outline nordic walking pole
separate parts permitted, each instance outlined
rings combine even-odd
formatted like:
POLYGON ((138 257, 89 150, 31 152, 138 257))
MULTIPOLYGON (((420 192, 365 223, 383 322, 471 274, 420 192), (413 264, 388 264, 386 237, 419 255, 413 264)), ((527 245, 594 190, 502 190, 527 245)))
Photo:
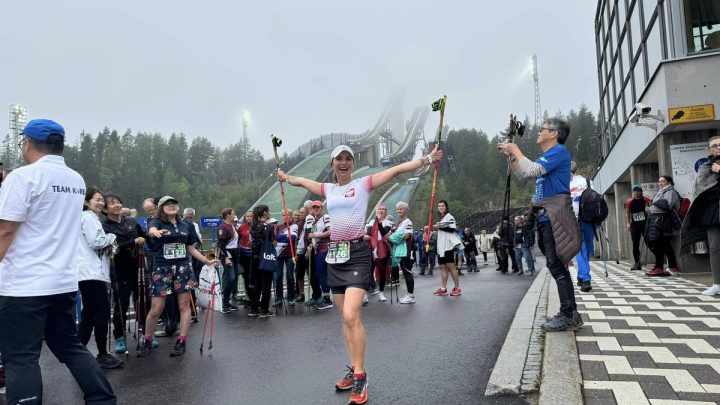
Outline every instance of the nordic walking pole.
MULTIPOLYGON (((283 202, 283 216, 285 217, 285 221, 288 235, 290 250, 293 262, 294 264, 296 261, 294 247, 292 241, 292 236, 290 228, 289 217, 285 214, 287 210, 286 198, 285 196, 283 182, 278 180, 280 185, 282 204, 283 202)), ((279 147, 282 145, 282 140, 271 134, 271 141, 272 139, 274 157, 276 165, 276 169, 280 171, 280 161, 277 149, 279 147)))
MULTIPOLYGON (((215 314, 214 305, 215 295, 214 286, 212 289, 212 300, 211 298, 213 310, 211 316, 210 337, 208 349, 210 351, 213 347, 214 322, 214 312, 215 314)), ((216 276, 219 280, 220 277, 219 270, 218 266, 215 266, 216 276)))
MULTIPOLYGON (((433 162, 434 168, 430 202, 428 223, 427 240, 425 247, 427 253, 429 250, 429 243, 432 227, 433 211, 435 203, 435 199, 436 185, 439 167, 439 161, 433 162)), ((440 151, 445 108, 447 96, 444 96, 433 103, 432 104, 432 111, 440 111, 440 120, 437 133, 436 142, 436 148, 440 151)))

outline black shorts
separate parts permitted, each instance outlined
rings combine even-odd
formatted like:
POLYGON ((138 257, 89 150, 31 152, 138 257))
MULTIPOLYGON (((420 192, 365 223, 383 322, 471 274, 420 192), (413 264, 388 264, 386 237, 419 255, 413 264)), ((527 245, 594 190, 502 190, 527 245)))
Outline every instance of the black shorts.
POLYGON ((449 263, 454 263, 454 258, 455 250, 453 249, 444 252, 444 255, 439 255, 438 262, 441 265, 449 263))
POLYGON ((372 276, 371 266, 372 262, 372 253, 369 245, 367 241, 360 241, 350 245, 350 258, 347 262, 339 264, 328 264, 328 269, 327 282, 334 294, 343 294, 347 287, 354 287, 368 290, 371 282, 372 276))

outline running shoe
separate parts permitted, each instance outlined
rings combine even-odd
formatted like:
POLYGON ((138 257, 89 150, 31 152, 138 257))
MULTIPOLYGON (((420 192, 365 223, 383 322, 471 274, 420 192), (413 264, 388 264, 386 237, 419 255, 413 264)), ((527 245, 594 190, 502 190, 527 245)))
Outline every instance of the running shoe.
POLYGON ((273 317, 275 316, 275 314, 274 312, 266 311, 261 311, 259 315, 259 316, 261 319, 273 317))
POLYGON ((334 306, 329 296, 324 296, 320 304, 319 303, 316 307, 317 310, 324 310, 333 308, 334 306))
POLYGON ((335 384, 335 389, 338 391, 342 391, 350 389, 353 387, 353 379, 354 367, 346 366, 348 370, 344 376, 335 384))
POLYGON ((550 332, 569 331, 573 331, 577 329, 577 325, 573 318, 570 318, 562 314, 557 315, 559 316, 554 317, 548 321, 544 323, 541 327, 543 331, 550 332))
POLYGON ((127 351, 126 339, 124 337, 120 337, 120 338, 115 339, 115 346, 113 350, 116 353, 123 353, 127 351))
POLYGON ((276 299, 274 302, 273 307, 282 307, 283 305, 283 300, 281 299, 276 299))
POLYGON ((231 310, 229 306, 223 306, 220 312, 223 314, 227 314, 231 313, 231 310))
POLYGON ((230 302, 228 306, 231 311, 236 311, 240 308, 232 302, 230 302))
POLYGON ((300 303, 305 302, 305 297, 304 293, 301 293, 295 300, 296 303, 300 303))
POLYGON ((400 299, 400 303, 403 304, 413 304, 416 302, 413 294, 407 294, 402 298, 400 299))
POLYGON ((649 277, 665 277, 671 275, 668 273, 663 269, 658 267, 654 267, 651 271, 646 272, 645 275, 649 277))
POLYGON ((175 344, 174 348, 171 350, 170 357, 175 357, 180 356, 184 354, 186 349, 186 345, 185 341, 182 341, 178 339, 175 344))
POLYGON ((384 292, 380 291, 378 294, 378 300, 379 302, 383 302, 387 301, 387 299, 384 294, 384 292))
POLYGON ((433 292, 433 295, 438 296, 447 296, 448 294, 448 292, 446 288, 439 288, 433 292))
POLYGON ((363 298, 362 306, 367 306, 369 303, 368 295, 366 293, 363 298))
POLYGON ((379 289, 377 288, 373 288, 367 293, 370 295, 377 295, 379 293, 379 289))
POLYGON ((667 268, 666 271, 670 276, 679 276, 680 271, 676 268, 667 268))
POLYGON ((368 399, 368 385, 367 376, 365 372, 364 374, 360 376, 353 374, 353 382, 351 394, 348 403, 351 405, 359 405, 367 403, 368 399))
POLYGON ((462 293, 460 288, 458 287, 456 287, 451 291, 450 296, 460 296, 462 293))
POLYGON ((191 321, 189 322, 194 323, 198 323, 198 317, 196 316, 191 316, 191 321))
POLYGON ((711 296, 720 294, 720 284, 715 284, 713 285, 704 291, 703 290, 702 295, 711 296))
POLYGON ((149 355, 151 353, 152 349, 152 343, 148 342, 146 338, 142 338, 142 340, 139 348, 137 351, 136 356, 139 357, 145 357, 149 355))
POLYGON ((583 281, 580 290, 583 292, 589 292, 592 290, 592 286, 590 281, 583 281))
POLYGON ((290 306, 295 306, 296 304, 295 298, 293 297, 287 299, 287 305, 290 306))
POLYGON ((104 369, 112 369, 117 368, 123 365, 124 361, 117 358, 108 353, 101 355, 100 354, 95 358, 99 366, 104 369))
POLYGON ((581 315, 578 311, 574 311, 573 314, 573 320, 578 328, 583 326, 584 324, 584 322, 581 315))
POLYGON ((247 314, 248 317, 257 317, 259 316, 259 312, 257 310, 251 309, 250 309, 247 314))

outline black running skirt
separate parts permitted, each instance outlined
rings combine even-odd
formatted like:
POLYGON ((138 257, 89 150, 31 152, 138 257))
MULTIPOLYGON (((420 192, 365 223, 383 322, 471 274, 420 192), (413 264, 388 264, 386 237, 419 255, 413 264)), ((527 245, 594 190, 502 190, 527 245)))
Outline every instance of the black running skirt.
POLYGON ((371 269, 372 259, 372 252, 368 241, 360 241, 359 243, 350 243, 350 258, 347 262, 339 264, 328 264, 328 277, 327 275, 328 286, 335 287, 350 286, 368 289, 369 287, 372 275, 371 269))

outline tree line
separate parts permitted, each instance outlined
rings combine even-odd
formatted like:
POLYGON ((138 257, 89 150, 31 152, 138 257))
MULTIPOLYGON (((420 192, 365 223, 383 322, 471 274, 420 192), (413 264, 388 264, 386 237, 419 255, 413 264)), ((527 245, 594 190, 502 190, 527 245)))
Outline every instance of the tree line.
MULTIPOLYGON (((265 159, 258 149, 243 140, 223 148, 213 145, 207 138, 199 137, 190 140, 182 133, 173 133, 168 138, 156 133, 133 132, 129 129, 121 133, 106 127, 95 135, 83 131, 75 145, 66 145, 65 154, 66 163, 82 175, 87 185, 114 192, 122 197, 126 206, 140 209, 144 198, 171 195, 178 199, 183 207, 193 207, 201 215, 217 215, 224 207, 232 207, 239 211, 251 206, 275 179, 272 175, 275 165, 274 159, 265 159)), ((494 146, 503 139, 502 133, 490 136, 480 129, 454 129, 447 131, 445 153, 448 158, 442 162, 436 198, 448 200, 457 220, 473 212, 502 208, 506 175, 507 163, 494 146)), ((555 115, 567 120, 572 129, 566 145, 583 173, 589 173, 599 152, 598 124, 596 118, 584 105, 566 114, 559 112, 555 115)), ((424 225, 428 217, 428 206, 432 177, 432 172, 421 180, 412 201, 411 218, 418 225, 424 225)), ((526 135, 514 138, 525 154, 534 161, 541 152, 536 144, 537 128, 525 118, 526 135)), ((530 201, 535 185, 530 181, 521 182, 512 177, 511 207, 526 205, 530 201)), ((302 154, 285 155, 281 157, 284 169, 289 169, 306 157, 302 154)), ((14 146, 7 136, 0 150, 0 159, 7 161, 4 157, 14 146)))

